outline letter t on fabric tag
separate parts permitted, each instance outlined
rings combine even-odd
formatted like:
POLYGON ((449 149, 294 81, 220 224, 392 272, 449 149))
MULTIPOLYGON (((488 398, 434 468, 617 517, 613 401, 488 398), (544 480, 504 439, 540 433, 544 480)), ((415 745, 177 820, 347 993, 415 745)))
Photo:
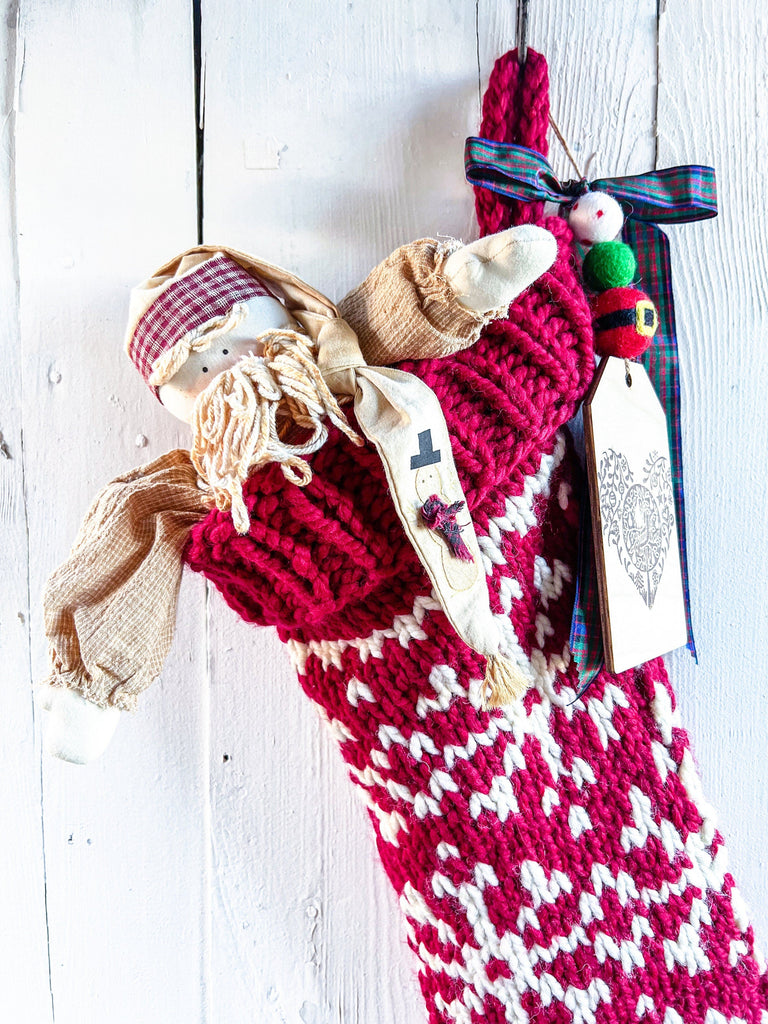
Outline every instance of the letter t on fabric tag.
POLYGON ((603 358, 584 404, 584 422, 595 559, 606 661, 611 672, 621 672, 687 644, 686 618, 666 419, 662 406, 642 365, 613 357, 603 358))

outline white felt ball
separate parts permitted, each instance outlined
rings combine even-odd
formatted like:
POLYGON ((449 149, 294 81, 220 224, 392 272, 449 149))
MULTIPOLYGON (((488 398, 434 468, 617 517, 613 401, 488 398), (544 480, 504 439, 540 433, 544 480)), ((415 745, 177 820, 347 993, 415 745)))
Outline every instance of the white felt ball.
POLYGON ((569 211, 568 222, 578 242, 585 244, 609 241, 615 239, 621 230, 624 222, 623 212, 618 202, 606 193, 596 191, 586 193, 578 198, 569 211))

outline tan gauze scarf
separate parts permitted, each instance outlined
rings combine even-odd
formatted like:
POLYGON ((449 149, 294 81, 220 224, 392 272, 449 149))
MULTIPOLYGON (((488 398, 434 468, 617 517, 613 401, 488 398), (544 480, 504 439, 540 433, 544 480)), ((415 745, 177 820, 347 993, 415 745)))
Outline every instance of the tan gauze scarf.
MULTIPOLYGON (((440 604, 456 632, 471 648, 488 658, 487 694, 490 705, 506 703, 523 694, 532 680, 526 660, 514 664, 499 654, 500 632, 490 608, 487 583, 477 540, 453 459, 450 438, 438 400, 429 387, 410 373, 366 363, 355 331, 326 297, 285 271, 243 253, 219 246, 200 246, 171 261, 132 294, 128 340, 143 313, 167 286, 206 260, 224 253, 269 286, 299 323, 303 333, 280 329, 262 334, 263 355, 247 358, 216 378, 196 400, 192 462, 219 508, 231 508, 238 532, 247 533, 248 523, 241 487, 249 472, 273 460, 280 463, 287 478, 302 487, 312 478, 303 456, 320 447, 328 434, 324 420, 329 419, 356 443, 363 443, 347 423, 339 404, 353 401, 357 423, 381 456, 394 503, 406 534, 430 578, 440 604), (420 511, 432 494, 445 505, 464 502, 459 522, 466 560, 458 559, 442 536, 429 528, 420 511), (292 444, 291 436, 298 426, 311 434, 292 444), (420 459, 417 454, 428 451, 431 458, 420 459)), ((380 362, 443 355, 471 346, 492 314, 481 316, 459 305, 439 269, 454 247, 426 239, 401 248, 378 267, 345 301, 345 313, 358 325, 367 350, 380 362), (397 322, 398 347, 392 341, 391 323, 397 322)), ((180 340, 193 346, 227 330, 227 318, 218 318, 180 340)), ((235 306, 228 321, 238 323, 235 306)))

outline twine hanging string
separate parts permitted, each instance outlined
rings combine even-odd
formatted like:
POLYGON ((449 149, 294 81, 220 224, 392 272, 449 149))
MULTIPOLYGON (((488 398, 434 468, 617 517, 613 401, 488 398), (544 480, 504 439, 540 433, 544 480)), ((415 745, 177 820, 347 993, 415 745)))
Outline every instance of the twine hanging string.
POLYGON ((584 176, 577 164, 565 139, 553 117, 550 111, 548 120, 559 142, 576 173, 579 180, 583 180, 584 176))

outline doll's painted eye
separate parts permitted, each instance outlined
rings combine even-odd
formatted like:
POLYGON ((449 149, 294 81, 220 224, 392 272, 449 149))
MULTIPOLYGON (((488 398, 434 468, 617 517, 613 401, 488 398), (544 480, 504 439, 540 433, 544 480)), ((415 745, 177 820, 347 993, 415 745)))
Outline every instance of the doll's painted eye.
POLYGON ((204 366, 202 368, 202 372, 205 373, 209 372, 208 371, 208 367, 204 366))

